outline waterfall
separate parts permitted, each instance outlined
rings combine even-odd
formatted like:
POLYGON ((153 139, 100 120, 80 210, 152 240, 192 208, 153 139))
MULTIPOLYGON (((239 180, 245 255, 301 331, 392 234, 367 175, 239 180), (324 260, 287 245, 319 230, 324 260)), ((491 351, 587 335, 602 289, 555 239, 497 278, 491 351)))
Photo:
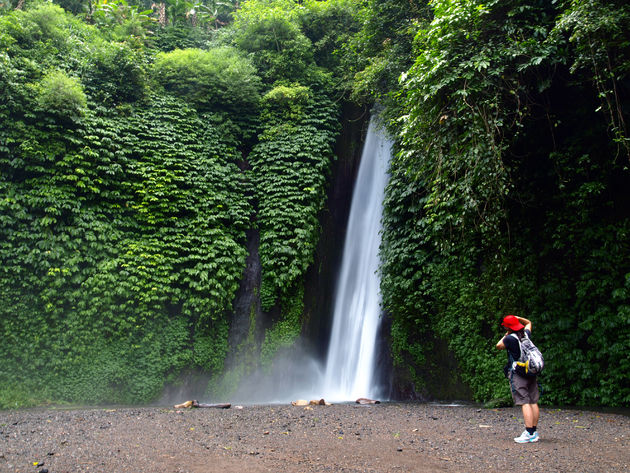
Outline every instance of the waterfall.
MULTIPOLYGON (((295 346, 290 353, 275 357, 271 373, 263 370, 252 373, 240 381, 238 389, 232 396, 232 402, 254 403, 282 403, 300 399, 323 399, 336 402, 353 401, 360 397, 379 398, 379 387, 374 375, 378 332, 380 322, 379 263, 379 251, 382 211, 385 187, 388 180, 387 172, 391 153, 391 142, 373 119, 369 126, 355 183, 343 252, 341 268, 335 294, 332 329, 327 359, 325 367, 307 351, 295 346)), ((224 399, 214 399, 213 402, 224 402, 224 399)))
POLYGON ((380 321, 379 256, 380 234, 384 192, 388 179, 387 171, 391 152, 391 142, 379 125, 372 120, 369 125, 353 195, 347 231, 344 245, 341 269, 335 295, 333 322, 322 392, 327 400, 348 401, 363 397, 373 398, 378 397, 378 390, 374 378, 374 368, 376 356, 377 336, 380 321))

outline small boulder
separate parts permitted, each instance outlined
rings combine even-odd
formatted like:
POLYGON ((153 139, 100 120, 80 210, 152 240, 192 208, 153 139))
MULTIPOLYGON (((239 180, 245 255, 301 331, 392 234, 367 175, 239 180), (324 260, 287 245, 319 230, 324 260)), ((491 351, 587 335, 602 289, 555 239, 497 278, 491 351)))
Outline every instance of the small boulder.
POLYGON ((380 404, 380 401, 366 398, 358 398, 355 402, 358 404, 363 404, 361 405, 368 404, 380 404))

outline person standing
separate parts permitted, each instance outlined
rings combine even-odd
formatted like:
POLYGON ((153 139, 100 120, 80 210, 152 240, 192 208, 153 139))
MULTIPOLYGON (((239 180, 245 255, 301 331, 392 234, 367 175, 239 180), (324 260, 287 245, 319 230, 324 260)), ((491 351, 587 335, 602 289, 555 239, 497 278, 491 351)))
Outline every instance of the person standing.
POLYGON ((503 320, 501 325, 508 330, 495 346, 499 349, 507 351, 508 361, 506 368, 506 375, 510 381, 512 395, 515 405, 521 406, 525 425, 525 429, 519 437, 514 438, 514 442, 521 443, 537 442, 539 438, 537 428, 539 417, 539 409, 538 404, 539 396, 538 381, 536 376, 523 376, 514 370, 514 362, 519 360, 521 355, 520 341, 525 337, 531 338, 532 324, 528 319, 511 315, 506 315, 503 320))

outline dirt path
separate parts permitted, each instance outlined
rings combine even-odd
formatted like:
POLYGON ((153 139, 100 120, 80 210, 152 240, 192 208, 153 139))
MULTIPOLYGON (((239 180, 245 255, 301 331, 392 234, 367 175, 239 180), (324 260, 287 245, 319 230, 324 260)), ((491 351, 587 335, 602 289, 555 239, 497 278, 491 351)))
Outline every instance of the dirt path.
POLYGON ((540 443, 520 445, 511 440, 523 430, 517 408, 488 410, 470 406, 447 406, 393 403, 367 406, 345 405, 301 407, 287 406, 246 406, 242 409, 205 409, 177 410, 170 407, 57 410, 0 411, 0 472, 58 473, 69 472, 192 472, 258 473, 263 472, 506 472, 630 472, 630 418, 621 415, 571 410, 541 409, 540 443))

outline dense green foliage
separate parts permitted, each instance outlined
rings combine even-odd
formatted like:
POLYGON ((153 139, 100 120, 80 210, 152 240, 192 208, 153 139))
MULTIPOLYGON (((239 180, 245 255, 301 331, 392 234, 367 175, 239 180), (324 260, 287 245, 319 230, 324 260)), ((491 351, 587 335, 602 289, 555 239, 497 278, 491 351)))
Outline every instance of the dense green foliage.
POLYGON ((313 63, 312 50, 309 41, 301 31, 295 19, 295 9, 291 0, 266 3, 252 1, 246 2, 238 13, 235 24, 235 42, 238 47, 249 53, 260 71, 264 71, 264 79, 269 83, 288 78, 296 80, 306 80, 308 68, 313 63))
MULTIPOLYGON (((54 398, 94 401, 137 401, 157 396, 168 373, 191 364, 220 370, 225 350, 226 312, 237 288, 245 255, 242 243, 250 211, 234 161, 234 154, 193 110, 176 100, 154 97, 148 104, 124 115, 87 116, 76 130, 48 123, 43 131, 37 116, 15 131, 28 138, 3 158, 3 223, 2 236, 3 338, 12 342, 3 345, 4 377, 10 376, 35 393, 34 385, 47 387, 42 394, 54 398)), ((7 139, 17 143, 17 135, 7 139)))
POLYGON ((439 376, 439 353, 447 346, 475 400, 487 400, 508 394, 501 368, 506 358, 495 349, 501 316, 509 312, 529 317, 547 362, 543 401, 549 403, 629 405, 630 293, 629 105, 630 97, 630 7, 620 0, 403 1, 399 0, 250 0, 243 2, 183 1, 149 2, 61 0, 55 3, 6 1, 0 5, 0 378, 0 407, 56 402, 147 402, 186 373, 199 373, 219 383, 229 349, 244 360, 224 377, 218 389, 229 394, 240 378, 260 365, 269 367, 278 351, 291 346, 303 331, 305 273, 314 264, 342 101, 379 102, 397 146, 386 196, 381 266, 383 304, 391 320, 390 346, 398 383, 429 390, 439 376), (227 347, 233 305, 245 266, 247 230, 260 234, 261 286, 254 289, 263 309, 274 316, 262 337, 255 334, 256 312, 250 307, 250 329, 241 347, 227 347))
MULTIPOLYGON (((1 339, 0 402, 5 406, 52 401, 137 402, 153 399, 183 372, 200 371, 216 378, 223 369, 231 309, 245 263, 245 230, 257 224, 261 231, 262 297, 266 310, 278 305, 280 317, 260 348, 268 365, 277 349, 292 344, 300 332, 303 307, 303 276, 312 260, 319 233, 317 214, 322 209, 337 126, 337 109, 326 93, 327 77, 308 54, 295 75, 279 66, 285 59, 252 65, 251 61, 270 53, 264 45, 240 50, 230 45, 232 35, 219 36, 211 49, 169 47, 183 43, 162 35, 156 52, 137 30, 117 28, 142 13, 122 1, 101 5, 92 16, 100 30, 48 3, 8 12, 0 18, 0 82, 2 225, 0 237, 1 339), (260 77, 286 80, 264 86, 260 77)), ((299 21, 294 15, 286 27, 310 48, 310 42, 299 30, 299 21)), ((259 24, 242 27, 240 33, 256 43, 259 24)), ((252 4, 243 17, 265 8, 263 4, 252 4)), ((144 20, 147 35, 156 25, 144 20)))
POLYGON ((401 78, 397 117, 399 146, 387 198, 383 278, 384 303, 392 313, 396 363, 418 368, 424 360, 423 341, 436 336, 448 341, 461 367, 461 375, 480 401, 508 393, 500 368, 506 359, 492 348, 503 332, 497 326, 503 314, 516 313, 532 319, 535 339, 546 355, 547 366, 543 382, 546 403, 627 405, 630 401, 627 358, 628 342, 630 264, 628 238, 630 219, 626 189, 629 183, 627 139, 630 59, 630 8, 621 2, 605 7, 600 1, 567 2, 495 1, 433 1, 434 19, 417 33, 415 47, 415 63, 401 78))
MULTIPOLYGON (((425 1, 407 0, 368 0, 366 6, 361 12, 362 28, 349 42, 356 55, 356 59, 349 69, 353 75, 351 89, 354 100, 376 100, 383 104, 390 105, 392 93, 397 87, 399 76, 413 64, 412 43, 419 26, 430 17, 430 9, 425 1)), ((380 112, 388 116, 389 107, 380 112)))
POLYGON ((184 99, 200 112, 214 112, 223 122, 230 121, 234 123, 232 134, 241 140, 251 138, 257 128, 256 123, 258 116, 258 105, 260 98, 261 81, 255 68, 238 50, 228 47, 218 47, 207 51, 191 48, 183 50, 179 49, 158 55, 153 66, 153 72, 156 81, 162 85, 166 91, 184 99))
POLYGON ((308 267, 313 261, 314 252, 319 236, 318 212, 323 208, 326 188, 326 177, 328 172, 336 130, 335 107, 325 95, 307 91, 305 87, 295 86, 290 88, 281 86, 273 89, 265 95, 263 103, 266 127, 250 156, 255 177, 255 193, 258 204, 259 229, 261 233, 260 252, 263 271, 261 298, 263 309, 268 310, 275 304, 278 297, 282 299, 299 284, 308 267))

